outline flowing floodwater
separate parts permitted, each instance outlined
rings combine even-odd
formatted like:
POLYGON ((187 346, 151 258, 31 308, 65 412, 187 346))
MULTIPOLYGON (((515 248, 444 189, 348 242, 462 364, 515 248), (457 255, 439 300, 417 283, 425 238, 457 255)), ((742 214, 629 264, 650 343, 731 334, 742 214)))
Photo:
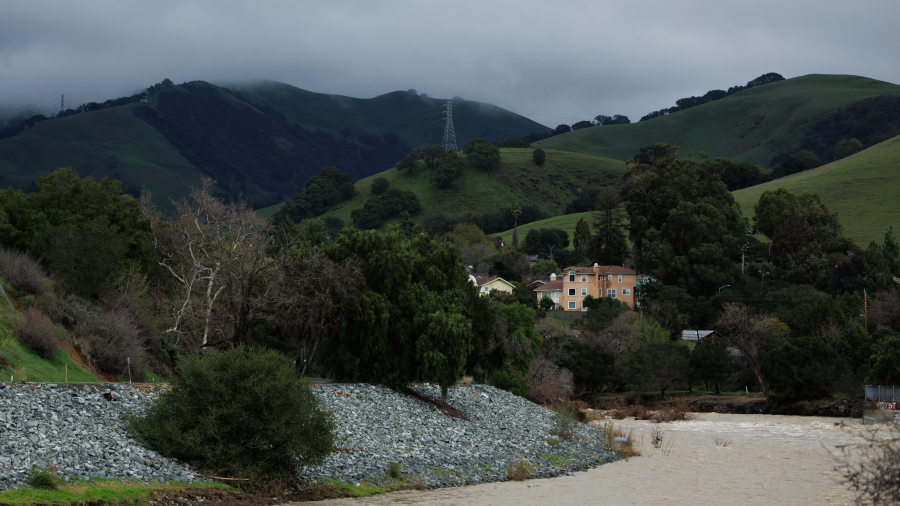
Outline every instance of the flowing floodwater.
POLYGON ((573 476, 520 482, 507 482, 428 491, 404 491, 362 499, 344 499, 325 501, 320 504, 349 506, 407 504, 442 505, 544 505, 589 504, 620 505, 691 504, 734 505, 844 505, 852 503, 854 497, 841 482, 833 454, 836 446, 861 441, 858 434, 862 428, 859 419, 703 413, 695 415, 693 420, 659 424, 662 438, 661 449, 651 445, 656 424, 645 421, 624 420, 612 422, 624 429, 633 429, 636 446, 643 456, 602 466, 573 476))

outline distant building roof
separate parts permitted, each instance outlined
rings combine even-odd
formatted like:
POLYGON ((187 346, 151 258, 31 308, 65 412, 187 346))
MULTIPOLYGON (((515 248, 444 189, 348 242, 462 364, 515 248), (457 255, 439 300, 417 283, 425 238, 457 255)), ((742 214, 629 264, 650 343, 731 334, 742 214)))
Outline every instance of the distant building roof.
POLYGON ((564 282, 560 280, 555 281, 551 281, 541 286, 534 289, 533 291, 537 292, 554 291, 562 291, 564 284, 564 282))
POLYGON ((720 335, 714 330, 683 330, 681 340, 694 341, 699 341, 711 336, 714 337, 720 335))
POLYGON ((515 287, 511 283, 498 276, 482 276, 476 275, 471 277, 474 278, 474 282, 478 287, 483 286, 492 282, 499 280, 507 284, 512 287, 515 287))
POLYGON ((571 266, 563 269, 563 272, 574 272, 580 274, 598 274, 597 270, 601 274, 635 274, 635 270, 620 266, 614 266, 604 265, 602 266, 593 267, 575 266, 571 266))

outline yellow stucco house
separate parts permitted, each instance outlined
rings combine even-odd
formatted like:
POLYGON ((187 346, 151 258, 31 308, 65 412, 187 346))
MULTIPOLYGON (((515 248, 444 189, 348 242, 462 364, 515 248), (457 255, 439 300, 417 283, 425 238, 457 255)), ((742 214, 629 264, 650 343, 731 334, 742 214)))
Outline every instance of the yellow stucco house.
POLYGON ((493 289, 512 294, 514 290, 515 286, 511 283, 498 276, 474 275, 470 275, 469 280, 478 287, 481 294, 489 294, 493 289))
POLYGON ((542 285, 533 290, 539 302, 543 297, 548 297, 553 301, 556 308, 568 311, 584 311, 583 299, 589 294, 595 298, 606 297, 615 298, 627 304, 631 307, 635 307, 635 289, 637 282, 637 276, 635 271, 621 266, 600 266, 596 264, 592 267, 582 267, 574 266, 565 268, 559 277, 551 273, 550 282, 542 285))

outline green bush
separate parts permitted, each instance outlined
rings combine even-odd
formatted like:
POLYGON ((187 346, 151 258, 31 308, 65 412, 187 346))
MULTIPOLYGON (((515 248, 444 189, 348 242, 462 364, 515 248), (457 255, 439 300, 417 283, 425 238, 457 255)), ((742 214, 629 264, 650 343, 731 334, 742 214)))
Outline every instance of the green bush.
POLYGON ((379 177, 374 179, 371 185, 371 193, 374 195, 379 195, 384 193, 389 188, 389 183, 387 179, 383 177, 379 177))
POLYGON ((829 396, 835 391, 835 381, 848 371, 847 363, 832 348, 817 340, 807 337, 787 339, 765 357, 762 366, 762 374, 770 390, 770 397, 779 402, 791 402, 806 399, 816 399, 829 396))
POLYGON ((539 148, 533 151, 533 159, 536 165, 542 166, 545 162, 545 154, 544 150, 539 148))
POLYGON ((146 447, 167 457, 182 460, 218 476, 251 478, 251 484, 292 478, 299 466, 318 465, 332 450, 335 442, 333 417, 321 408, 308 381, 297 377, 293 362, 289 357, 272 350, 241 347, 192 359, 181 367, 171 384, 171 390, 160 395, 159 399, 142 415, 129 415, 126 419, 126 431, 146 447))
POLYGON ((28 485, 36 489, 51 490, 58 490, 58 479, 55 475, 55 473, 40 466, 33 466, 29 472, 29 476, 27 481, 28 485))
POLYGON ((381 195, 367 200, 362 209, 352 210, 351 217, 355 226, 361 229, 372 229, 380 227, 389 217, 399 216, 403 211, 411 215, 417 215, 421 212, 422 207, 415 193, 405 189, 391 188, 381 195))

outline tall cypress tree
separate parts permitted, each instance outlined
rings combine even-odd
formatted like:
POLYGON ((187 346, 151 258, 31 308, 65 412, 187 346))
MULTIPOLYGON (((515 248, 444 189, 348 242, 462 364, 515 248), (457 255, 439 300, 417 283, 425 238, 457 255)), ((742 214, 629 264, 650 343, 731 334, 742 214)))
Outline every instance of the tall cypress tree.
POLYGON ((597 199, 593 225, 596 232, 591 238, 588 247, 588 258, 591 262, 603 265, 622 265, 628 256, 628 248, 626 232, 627 228, 627 220, 624 212, 619 208, 620 200, 618 192, 613 186, 608 186, 599 193, 597 199))

